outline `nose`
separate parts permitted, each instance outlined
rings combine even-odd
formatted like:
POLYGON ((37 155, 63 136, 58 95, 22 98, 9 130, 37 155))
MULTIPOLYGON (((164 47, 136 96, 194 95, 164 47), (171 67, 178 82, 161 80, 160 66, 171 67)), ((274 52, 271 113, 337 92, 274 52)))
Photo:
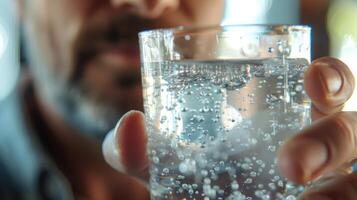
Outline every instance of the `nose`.
POLYGON ((134 12, 143 17, 152 18, 156 18, 163 14, 165 11, 172 10, 176 9, 179 5, 179 0, 110 0, 113 7, 121 7, 125 5, 131 7, 134 12))

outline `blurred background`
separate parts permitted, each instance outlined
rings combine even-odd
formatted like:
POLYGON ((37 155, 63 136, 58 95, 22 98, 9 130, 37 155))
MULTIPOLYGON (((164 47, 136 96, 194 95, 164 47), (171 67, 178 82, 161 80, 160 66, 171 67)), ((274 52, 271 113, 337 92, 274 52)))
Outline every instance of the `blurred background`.
MULTIPOLYGON (((357 76, 357 21, 357 0, 248 0, 226 0, 226 13, 222 24, 261 24, 265 23, 284 24, 305 24, 309 25, 313 28, 312 39, 313 49, 312 58, 330 55, 340 58, 349 65, 352 70, 357 76)), ((20 54, 20 35, 18 29, 18 21, 16 15, 14 1, 10 0, 0 0, 0 101, 8 95, 13 89, 19 76, 20 65, 26 65, 25 61, 20 54)), ((357 108, 350 104, 345 108, 348 110, 357 110, 357 108)), ((357 93, 353 98, 357 101, 357 93)))
POLYGON ((12 91, 16 84, 17 80, 19 76, 20 67, 19 62, 19 33, 18 28, 14 1, 10 0, 0 0, 0 101, 6 97, 12 91))

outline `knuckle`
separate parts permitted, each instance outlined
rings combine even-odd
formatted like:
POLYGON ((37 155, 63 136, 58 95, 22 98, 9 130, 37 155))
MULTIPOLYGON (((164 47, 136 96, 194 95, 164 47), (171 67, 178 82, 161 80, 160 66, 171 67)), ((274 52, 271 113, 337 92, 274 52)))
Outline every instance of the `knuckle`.
POLYGON ((356 119, 357 115, 347 112, 340 112, 335 114, 330 118, 329 123, 330 131, 334 131, 332 132, 336 136, 332 138, 334 140, 332 141, 328 142, 332 144, 336 144, 340 147, 337 149, 340 153, 337 154, 341 154, 341 152, 345 152, 347 153, 345 158, 340 158, 343 159, 353 159, 353 157, 356 153, 357 144, 357 140, 356 131, 357 127, 356 119))
POLYGON ((351 122, 351 115, 348 113, 344 112, 340 112, 335 114, 330 118, 330 119, 328 124, 326 128, 327 131, 331 131, 331 136, 333 136, 328 139, 327 144, 329 150, 331 154, 339 155, 340 159, 345 161, 353 158, 354 155, 356 151, 355 152, 356 146, 356 137, 357 139, 353 126, 357 126, 351 122), (342 158, 341 155, 345 155, 342 158))
MULTIPOLYGON (((339 134, 340 134, 346 138, 344 139, 346 139, 351 142, 355 142, 354 140, 355 140, 354 130, 352 126, 353 125, 351 122, 351 117, 352 117, 350 113, 342 112, 338 112, 340 113, 336 113, 331 119, 330 123, 335 130, 336 128, 336 132, 339 134)), ((356 143, 352 143, 354 144, 356 143)))

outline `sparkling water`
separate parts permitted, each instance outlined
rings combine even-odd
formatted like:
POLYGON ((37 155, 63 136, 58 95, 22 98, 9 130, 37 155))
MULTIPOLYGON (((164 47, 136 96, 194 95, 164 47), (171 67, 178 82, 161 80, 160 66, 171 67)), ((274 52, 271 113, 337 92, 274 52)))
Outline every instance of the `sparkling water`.
POLYGON ((284 141, 310 123, 310 101, 304 91, 303 80, 303 74, 308 65, 308 61, 303 59, 281 59, 249 60, 188 61, 152 63, 143 70, 143 79, 145 108, 149 139, 148 153, 151 160, 150 175, 151 199, 192 199, 277 200, 295 200, 299 193, 303 190, 303 186, 297 186, 289 182, 279 174, 276 165, 276 153, 284 141))

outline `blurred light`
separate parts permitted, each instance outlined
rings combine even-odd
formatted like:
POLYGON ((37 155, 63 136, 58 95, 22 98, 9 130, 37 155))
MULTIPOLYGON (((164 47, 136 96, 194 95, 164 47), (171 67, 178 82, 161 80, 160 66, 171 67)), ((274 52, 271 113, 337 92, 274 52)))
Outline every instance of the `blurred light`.
MULTIPOLYGON (((347 36, 340 50, 340 54, 338 57, 346 64, 347 64, 355 77, 357 77, 357 57, 356 59, 357 51, 357 42, 352 38, 354 37, 349 36, 348 38, 347 36)), ((357 98, 357 94, 355 91, 352 96, 345 105, 344 110, 345 111, 357 111, 357 104, 356 106, 357 98)))
MULTIPOLYGON (((329 9, 327 21, 330 40, 331 46, 331 55, 336 57, 340 59, 347 64, 355 77, 357 77, 357 28, 356 24, 357 14, 357 1, 347 0, 342 1, 335 1, 333 5, 329 9)), ((345 105, 344 110, 347 111, 357 111, 357 104, 354 102, 357 102, 357 93, 355 90, 352 96, 345 105)))
POLYGON ((0 23, 0 59, 1 59, 3 55, 7 45, 7 38, 5 34, 5 31, 2 25, 0 23))
POLYGON ((222 22, 223 25, 236 24, 298 24, 300 17, 300 1, 296 0, 226 0, 225 10, 225 14, 224 18, 222 22))
MULTIPOLYGON (((271 7, 272 3, 272 0, 227 0, 226 3, 225 17, 223 20, 222 25, 243 24, 260 24, 265 23, 266 19, 266 14, 271 7)), ((230 57, 237 54, 236 50, 238 46, 243 46, 241 47, 248 51, 250 50, 252 51, 257 50, 248 47, 254 47, 250 44, 242 44, 241 45, 242 41, 238 35, 230 36, 225 39, 221 39, 223 44, 221 50, 220 49, 221 58, 230 57)), ((247 29, 240 29, 239 32, 240 34, 244 35, 244 31, 248 32, 253 30, 247 29)))
POLYGON ((354 66, 357 66, 357 61, 356 57, 357 53, 357 44, 355 40, 350 36, 348 37, 345 38, 347 39, 343 42, 343 46, 341 48, 339 57, 348 65, 351 66, 351 70, 357 74, 357 67, 354 66))
MULTIPOLYGON (((295 0, 226 0, 226 6, 225 15, 221 25, 244 24, 297 24, 299 20, 299 1, 295 0)), ((249 54, 252 58, 257 51, 259 41, 249 40, 253 42, 247 42, 243 40, 236 34, 235 35, 226 37, 226 39, 222 39, 221 41, 220 58, 229 58, 236 57, 240 54, 236 50, 240 47, 245 50, 244 54, 249 54)), ((244 30, 248 32, 253 30, 244 29, 242 29, 238 32, 244 36, 244 30)))
POLYGON ((0 101, 4 99, 11 94, 15 87, 18 79, 20 70, 19 63, 19 37, 18 30, 17 21, 15 13, 15 6, 14 1, 10 0, 0 0, 0 101))
POLYGON ((335 1, 335 2, 330 8, 328 13, 327 20, 328 29, 334 41, 339 40, 340 42, 345 39, 346 35, 351 36, 357 39, 357 28, 356 24, 357 14, 357 1, 347 0, 343 0, 345 1, 335 1))
POLYGON ((248 0, 250 1, 244 0, 228 0, 226 6, 226 16, 222 23, 223 25, 234 24, 253 24, 264 23, 265 21, 265 15, 270 8, 272 4, 272 0, 248 0))

